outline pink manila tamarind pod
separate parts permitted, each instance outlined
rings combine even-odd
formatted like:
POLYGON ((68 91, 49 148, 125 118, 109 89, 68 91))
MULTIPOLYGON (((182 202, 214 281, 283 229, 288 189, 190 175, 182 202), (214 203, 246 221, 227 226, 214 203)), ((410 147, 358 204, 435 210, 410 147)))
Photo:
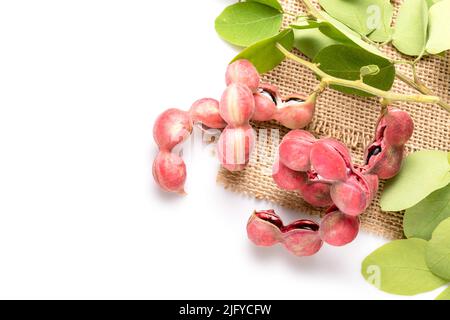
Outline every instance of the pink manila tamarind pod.
POLYGON ((306 183, 307 185, 307 178, 306 173, 293 170, 286 166, 278 159, 274 162, 272 176, 277 185, 281 188, 285 190, 292 191, 297 191, 303 188, 306 183))
POLYGON ((209 98, 205 98, 197 101, 193 104, 188 112, 173 108, 165 111, 159 116, 155 122, 153 129, 153 133, 154 139, 160 150, 154 161, 152 170, 154 179, 161 188, 168 192, 173 192, 181 194, 185 194, 184 187, 186 176, 186 167, 181 157, 171 152, 173 148, 187 139, 191 133, 193 123, 201 123, 208 127, 217 129, 224 128, 226 124, 219 114, 219 101, 209 98))
POLYGON ((253 115, 255 107, 254 104, 254 99, 252 93, 249 88, 245 85, 237 83, 232 83, 227 87, 222 95, 219 105, 219 111, 221 116, 228 125, 233 127, 237 127, 249 124, 250 119, 253 115))
POLYGON ((249 219, 247 225, 247 234, 249 239, 255 244, 259 246, 272 246, 279 242, 290 252, 297 256, 309 256, 314 254, 319 251, 323 243, 320 238, 319 227, 316 223, 310 220, 297 220, 286 226, 284 226, 279 216, 272 210, 255 211, 249 219))
POLYGON ((281 241, 281 229, 283 228, 283 224, 280 218, 275 214, 274 210, 268 210, 264 211, 254 212, 249 219, 247 226, 247 233, 250 240, 254 243, 259 246, 272 246, 281 241))
POLYGON ((255 93, 253 94, 255 102, 255 111, 252 120, 261 121, 268 121, 273 119, 275 114, 277 111, 277 106, 282 103, 277 87, 273 85, 265 83, 262 83, 257 89, 255 93))
POLYGON ((272 176, 275 182, 281 189, 289 191, 295 191, 299 192, 304 200, 316 207, 325 207, 330 206, 333 202, 330 195, 330 188, 329 184, 309 180, 307 173, 293 170, 283 164, 278 158, 273 165, 272 176))
POLYGON ((228 66, 225 80, 229 83, 221 98, 219 105, 219 109, 220 115, 228 125, 220 136, 217 146, 217 151, 221 165, 229 171, 242 171, 248 163, 255 144, 255 132, 249 124, 249 122, 254 113, 255 107, 255 102, 252 91, 248 88, 248 83, 254 87, 253 82, 257 82, 254 78, 256 73, 259 85, 259 76, 253 66, 244 60, 240 60, 228 66), (243 66, 249 69, 244 71, 240 70, 243 66))
POLYGON ((168 109, 159 116, 154 124, 153 133, 154 139, 160 150, 153 163, 152 173, 157 184, 164 190, 168 192, 174 192, 184 194, 184 185, 186 178, 186 168, 182 158, 171 152, 174 147, 187 139, 192 131, 192 123, 188 112, 176 109, 168 109))
POLYGON ((240 171, 245 168, 249 161, 250 155, 255 143, 255 134, 253 129, 249 124, 238 127, 227 126, 220 135, 217 147, 217 151, 220 162, 223 167, 230 171, 240 171))
POLYGON ((311 122, 314 115, 317 94, 313 93, 309 98, 302 94, 292 94, 283 98, 280 95, 277 87, 270 84, 260 84, 260 76, 258 72, 251 62, 247 60, 241 59, 230 64, 227 69, 226 76, 226 82, 227 86, 233 83, 241 84, 247 86, 254 94, 255 109, 252 119, 258 121, 264 121, 275 120, 285 127, 292 129, 298 129, 303 128, 311 122))
POLYGON ((200 99, 193 103, 188 113, 177 109, 168 109, 159 116, 154 125, 153 134, 160 151, 154 161, 152 170, 155 181, 164 190, 170 192, 184 193, 184 185, 186 178, 186 168, 182 159, 171 152, 174 147, 186 140, 192 131, 192 123, 200 123, 210 128, 222 129, 226 127, 228 122, 231 126, 224 131, 218 145, 223 147, 219 151, 220 158, 225 167, 233 171, 243 169, 247 163, 254 144, 254 133, 248 123, 254 111, 254 102, 252 91, 256 91, 260 81, 259 74, 249 61, 241 60, 230 65, 227 70, 226 81, 229 87, 223 97, 223 118, 220 111, 220 104, 217 100, 209 98, 200 99))
MULTIPOLYGON (((315 206, 329 206, 334 203, 344 214, 357 215, 363 212, 369 205, 375 194, 372 187, 374 178, 370 177, 371 181, 368 181, 369 177, 356 170, 351 161, 350 153, 344 144, 334 139, 328 138, 317 140, 309 133, 303 130, 293 130, 284 137, 279 148, 279 157, 281 162, 292 170, 305 173, 306 183, 302 183, 298 190, 305 201, 315 206)), ((274 180, 282 190, 286 186, 279 182, 284 180, 281 176, 284 172, 278 173, 274 170, 274 180)))
POLYGON ((327 211, 325 215, 320 224, 320 233, 322 240, 330 245, 337 246, 342 246, 347 244, 353 241, 356 237, 359 231, 359 226, 360 224, 359 217, 355 216, 346 215, 339 211, 336 206, 331 206, 327 211))
POLYGON ((348 179, 351 167, 351 157, 347 147, 337 140, 329 138, 325 138, 316 141, 310 149, 310 160, 312 168, 321 177, 329 181, 344 181, 348 179))
POLYGON ((297 256, 309 256, 313 255, 319 251, 323 244, 318 231, 319 227, 316 223, 310 220, 302 219, 304 220, 298 220, 285 227, 283 231, 283 240, 282 244, 288 251, 297 256))
POLYGON ((354 215, 359 215, 368 207, 374 196, 371 186, 366 176, 357 171, 352 163, 350 153, 346 146, 337 140, 327 138, 317 141, 311 149, 311 159, 312 169, 321 177, 327 180, 331 183, 330 194, 334 204, 345 214, 354 215))
POLYGON ((359 231, 359 218, 341 213, 335 206, 331 206, 327 211, 319 226, 316 222, 304 219, 297 220, 285 226, 279 216, 272 210, 255 211, 250 217, 247 223, 247 236, 255 245, 267 247, 280 243, 289 251, 296 256, 311 256, 318 252, 325 242, 333 246, 343 246, 353 241, 356 237, 359 231))
POLYGON ((181 157, 176 154, 166 150, 162 150, 164 151, 160 151, 154 161, 152 170, 153 174, 155 180, 162 189, 168 192, 175 192, 181 194, 185 194, 184 187, 186 179, 186 167, 184 162, 181 157))
POLYGON ((220 111, 220 104, 217 100, 209 98, 200 99, 193 103, 189 112, 173 109, 166 110, 157 119, 154 125, 153 134, 160 151, 154 161, 153 168, 153 175, 156 182, 163 190, 171 192, 184 193, 184 185, 186 178, 186 168, 182 159, 171 152, 174 147, 186 140, 192 131, 192 123, 201 123, 207 127, 220 129, 226 127, 228 122, 231 126, 224 131, 218 144, 220 158, 225 167, 233 171, 243 169, 247 163, 254 144, 254 133, 248 123, 254 111, 254 101, 252 93, 247 85, 251 86, 255 91, 259 84, 259 75, 253 65, 247 61, 240 61, 229 66, 226 76, 227 80, 230 84, 222 98, 222 115, 220 111))
POLYGON ((330 194, 334 204, 344 213, 350 215, 357 216, 364 212, 373 200, 377 189, 378 189, 378 176, 363 174, 355 170, 354 169, 346 181, 339 181, 331 185, 330 194), (374 190, 373 186, 376 182, 376 187, 374 190))
POLYGON ((160 150, 164 150, 171 151, 174 147, 187 139, 192 131, 192 122, 188 112, 173 108, 172 108, 163 112, 156 120, 153 129, 153 136, 156 143, 160 150))
POLYGON ((307 131, 303 130, 292 130, 285 135, 282 140, 279 146, 279 156, 282 163, 291 169, 297 171, 302 171, 306 172, 311 166, 310 161, 310 152, 312 147, 314 143, 317 139, 313 135, 307 131))
POLYGON ((315 107, 317 95, 315 92, 311 96, 307 97, 302 94, 292 94, 282 99, 282 104, 277 110, 273 117, 273 119, 277 121, 282 125, 290 129, 301 129, 305 127, 312 121, 315 111, 315 107))
POLYGON ((189 111, 191 118, 193 123, 199 123, 204 125, 209 128, 220 129, 225 128, 227 124, 220 115, 219 110, 219 103, 217 100, 210 98, 204 98, 194 102, 189 111))
MULTIPOLYGON (((319 181, 312 180, 307 178, 307 182, 299 188, 299 193, 302 198, 308 203, 313 206, 318 207, 327 207, 333 204, 333 201, 331 197, 330 190, 330 185, 319 181)), ((308 175, 304 173, 306 176, 308 175)))
POLYGON ((233 62, 228 66, 226 71, 225 78, 227 87, 228 86, 233 83, 241 84, 247 86, 252 92, 256 92, 257 88, 259 87, 260 81, 260 76, 258 72, 251 62, 245 59, 241 59, 233 62))
POLYGON ((283 98, 280 95, 276 86, 263 83, 260 86, 254 94, 255 102, 255 112, 252 119, 258 121, 263 121, 276 120, 282 125, 290 129, 300 129, 306 127, 311 122, 315 112, 316 94, 314 93, 308 97, 302 94, 295 93, 283 98))
POLYGON ((414 128, 414 124, 408 113, 394 107, 388 107, 385 114, 381 116, 377 124, 374 141, 366 148, 365 155, 365 170, 369 173, 377 175, 381 179, 389 179, 396 175, 400 169, 403 161, 405 147, 404 146, 412 135, 414 128))

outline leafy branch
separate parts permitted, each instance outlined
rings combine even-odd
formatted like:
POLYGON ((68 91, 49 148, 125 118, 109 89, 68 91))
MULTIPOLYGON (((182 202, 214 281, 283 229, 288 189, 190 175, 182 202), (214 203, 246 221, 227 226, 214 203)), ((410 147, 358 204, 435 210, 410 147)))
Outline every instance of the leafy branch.
POLYGON ((436 96, 418 94, 414 95, 408 95, 395 93, 388 91, 381 90, 366 84, 361 80, 348 80, 335 77, 328 74, 320 69, 318 65, 299 57, 288 50, 278 43, 275 45, 287 58, 297 62, 311 70, 321 78, 321 84, 323 88, 332 85, 337 85, 345 87, 363 91, 369 94, 380 97, 383 103, 388 103, 392 101, 400 101, 426 103, 438 103, 441 99, 436 96))
POLYGON ((424 55, 441 53, 450 48, 450 38, 440 34, 450 27, 450 0, 432 1, 405 0, 400 8, 394 29, 391 25, 394 10, 392 4, 387 0, 363 0, 357 1, 335 0, 318 0, 320 7, 311 0, 298 0, 307 9, 299 14, 285 11, 278 0, 244 0, 228 6, 217 18, 215 22, 216 31, 227 42, 244 48, 234 59, 246 59, 251 61, 261 74, 275 68, 286 56, 306 66, 313 67, 313 71, 322 78, 322 86, 329 86, 344 93, 362 96, 379 96, 384 104, 393 101, 402 101, 436 103, 450 113, 450 105, 423 83, 419 77, 416 68, 418 63, 424 55), (414 56, 414 60, 403 59, 399 60, 387 56, 378 48, 390 43, 399 51, 407 55, 414 56), (391 90, 396 78, 415 90, 418 94, 408 95, 395 93, 391 90), (286 50, 290 51, 295 48, 308 57, 310 62, 278 50, 276 44, 280 44, 286 50), (287 15, 295 20, 289 28, 282 29, 282 21, 287 15), (407 65, 411 68, 412 76, 399 72, 397 65, 407 65), (379 9, 377 19, 372 13, 379 9))
MULTIPOLYGON (((416 73, 416 64, 422 56, 423 52, 418 58, 413 61, 403 60, 402 61, 390 60, 393 64, 407 64, 411 66, 413 73, 413 79, 410 78, 402 73, 396 71, 396 77, 401 81, 413 88, 424 95, 434 96, 434 94, 431 89, 430 89, 421 82, 416 73)), ((308 15, 315 18, 319 22, 325 22, 332 23, 323 12, 319 9, 315 7, 311 0, 299 0, 306 7, 308 15)), ((438 98, 438 100, 434 102, 449 112, 450 112, 450 104, 446 103, 442 98, 438 98)), ((376 47, 372 44, 375 43, 366 37, 362 35, 361 40, 365 41, 368 45, 376 47)), ((415 101, 413 100, 402 100, 405 101, 415 101)), ((367 92, 369 91, 363 90, 367 92)))

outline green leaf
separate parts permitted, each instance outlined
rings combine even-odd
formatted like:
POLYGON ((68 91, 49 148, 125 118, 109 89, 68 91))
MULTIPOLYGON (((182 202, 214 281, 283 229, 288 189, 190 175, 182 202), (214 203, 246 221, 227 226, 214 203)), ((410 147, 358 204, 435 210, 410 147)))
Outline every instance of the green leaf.
POLYGON ((375 47, 362 40, 361 36, 340 22, 330 16, 325 12, 321 12, 326 21, 323 21, 315 24, 314 26, 318 25, 319 29, 310 29, 310 22, 308 21, 300 20, 295 24, 298 29, 294 30, 295 42, 294 46, 304 54, 312 59, 323 49, 334 44, 346 44, 352 46, 359 47, 383 58, 388 59, 384 54, 375 47), (309 30, 297 30, 303 27, 307 28, 309 30))
POLYGON ((426 253, 425 255, 428 268, 436 275, 444 279, 450 280, 450 218, 447 218, 439 224, 435 230, 433 231, 431 240, 428 243, 426 247, 426 253))
POLYGON ((340 44, 340 42, 333 39, 329 37, 324 34, 318 29, 302 29, 304 30, 294 29, 294 47, 296 48, 308 57, 312 59, 324 48, 334 44, 340 44))
POLYGON ((448 287, 438 296, 437 296, 435 300, 450 300, 450 287, 448 287))
MULTIPOLYGON (((329 46, 320 51, 314 58, 314 63, 320 63, 319 68, 330 75, 343 79, 352 80, 359 80, 361 68, 370 65, 378 66, 379 74, 364 76, 363 82, 381 90, 388 90, 391 88, 395 78, 395 68, 391 62, 379 56, 366 51, 358 47, 339 44, 329 46)), ((336 86, 332 87, 345 93, 356 94, 363 96, 370 96, 366 93, 358 90, 336 86)))
MULTIPOLYGON (((325 34, 331 38, 340 42, 341 43, 350 43, 355 46, 359 46, 352 39, 361 40, 360 36, 349 29, 344 24, 340 25, 340 27, 348 33, 345 33, 336 28, 334 25, 328 22, 322 22, 319 26, 320 31, 325 34), (353 38, 351 39, 351 37, 355 37, 353 38)), ((340 23, 338 22, 336 21, 336 23, 340 23)), ((365 41, 364 44, 366 44, 365 41)))
POLYGON ((328 36, 332 38, 340 41, 344 38, 352 42, 357 46, 363 49, 386 59, 388 58, 379 50, 374 46, 367 43, 366 41, 362 40, 360 35, 348 27, 344 24, 330 16, 326 12, 322 12, 322 15, 329 24, 328 27, 322 26, 321 25, 320 30, 328 36))
POLYGON ((433 54, 438 54, 442 52, 450 49, 450 36, 449 38, 450 30, 450 0, 443 0, 438 2, 431 7, 429 11, 429 30, 428 41, 426 45, 426 49, 428 53, 433 54))
POLYGON ((255 2, 241 2, 229 6, 216 18, 215 27, 218 34, 225 40, 232 44, 246 47, 256 42, 273 36, 278 33, 282 23, 283 14, 278 10, 263 4, 255 2))
MULTIPOLYGON (((316 27, 310 28, 311 25, 309 21, 299 21, 295 24, 294 35, 294 47, 296 48, 312 60, 321 50, 331 45, 343 43, 334 39, 326 35, 316 27)), ((323 25, 323 23, 316 23, 315 27, 323 25)), ((354 44, 350 40, 346 40, 350 44, 354 44)))
POLYGON ((450 182, 450 165, 447 159, 447 152, 442 151, 424 150, 410 154, 406 159, 401 170, 397 176, 387 182, 381 197, 380 203, 382 211, 399 211, 410 208, 422 200, 432 192, 445 186, 450 182))
POLYGON ((428 7, 425 0, 405 0, 401 6, 398 14, 395 29, 393 36, 393 45, 401 52, 407 55, 414 56, 419 56, 424 53, 427 39, 428 15, 428 7))
POLYGON ((404 240, 396 240, 385 245, 371 253, 363 262, 361 271, 363 276, 367 281, 385 292, 402 295, 413 295, 433 290, 447 283, 447 281, 435 276, 428 268, 425 261, 425 252, 427 241, 420 239, 408 239, 404 240))
POLYGON ((393 14, 393 7, 389 0, 360 0, 356 1, 340 0, 320 0, 319 3, 326 11, 330 15, 361 35, 367 36, 374 41, 383 42, 389 40, 393 31, 390 26, 393 14))
POLYGON ((263 40, 245 49, 235 57, 232 61, 242 59, 246 59, 252 62, 253 64, 260 73, 268 72, 282 62, 285 58, 284 54, 279 51, 276 47, 276 44, 279 43, 288 50, 292 50, 293 46, 294 37, 292 29, 286 29, 275 36, 271 38, 263 40))
POLYGON ((279 11, 279 12, 283 12, 283 9, 281 5, 278 1, 279 0, 245 0, 248 2, 257 2, 273 8, 279 11))
POLYGON ((427 240, 431 239, 432 233, 439 224, 441 222, 450 216, 450 185, 448 185, 432 193, 423 200, 414 206, 406 210, 403 221, 404 233, 409 238, 421 238, 427 240))

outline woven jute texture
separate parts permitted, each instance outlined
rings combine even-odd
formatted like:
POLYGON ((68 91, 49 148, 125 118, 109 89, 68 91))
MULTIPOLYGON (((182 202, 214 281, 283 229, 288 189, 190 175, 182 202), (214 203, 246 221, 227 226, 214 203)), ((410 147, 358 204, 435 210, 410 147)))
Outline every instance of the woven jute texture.
MULTIPOLYGON (((340 93, 328 88, 319 98, 314 119, 307 129, 318 137, 331 137, 342 140, 351 150, 354 163, 362 163, 364 148, 371 142, 380 110, 380 105, 377 98, 361 98, 340 93)), ((228 189, 254 197, 267 200, 303 213, 321 215, 324 210, 311 207, 299 197, 297 193, 284 191, 275 185, 271 177, 271 170, 279 140, 289 130, 273 122, 265 123, 254 122, 253 127, 258 131, 258 140, 256 148, 252 154, 249 166, 242 172, 233 173, 221 168, 216 180, 228 189)), ((410 113, 415 123, 415 131, 407 146, 408 152, 426 149, 450 150, 450 115, 437 105, 410 103, 395 103, 396 106, 410 113)), ((295 92, 311 92, 319 82, 310 70, 294 62, 286 60, 277 68, 263 76, 263 81, 278 85, 283 95, 295 92)), ((403 237, 402 226, 403 212, 381 212, 379 201, 384 182, 381 181, 378 193, 372 204, 361 217, 362 228, 367 231, 391 239, 403 237)), ((450 101, 450 58, 448 54, 444 57, 426 57, 418 64, 417 75, 436 95, 443 97, 446 101, 450 101)), ((286 12, 297 14, 305 11, 304 7, 296 0, 281 1, 286 12)), ((392 89, 399 93, 416 93, 413 89, 397 80, 392 89)), ((408 59, 391 48, 382 49, 388 56, 398 59, 408 59)), ((397 70, 411 77, 411 68, 406 65, 396 65, 397 70)), ((401 1, 397 0, 393 2, 397 10, 401 1)), ((283 25, 287 26, 292 18, 287 18, 283 25)))

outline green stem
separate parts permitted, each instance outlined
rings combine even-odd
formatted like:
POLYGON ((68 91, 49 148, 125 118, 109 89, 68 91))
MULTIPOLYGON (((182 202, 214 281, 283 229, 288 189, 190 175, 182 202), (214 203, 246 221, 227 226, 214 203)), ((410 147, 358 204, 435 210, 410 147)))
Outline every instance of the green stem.
MULTIPOLYGON (((429 95, 433 95, 433 93, 429 88, 424 85, 420 83, 416 83, 416 82, 405 75, 397 71, 396 76, 396 77, 403 82, 423 94, 429 95)), ((450 104, 447 103, 440 98, 438 102, 436 102, 439 106, 443 108, 447 111, 450 112, 450 104)))
MULTIPOLYGON (((407 64, 411 66, 413 74, 413 79, 411 79, 407 76, 400 72, 396 71, 396 77, 403 82, 423 94, 430 95, 434 95, 434 93, 426 86, 423 83, 419 78, 417 74, 416 67, 417 59, 413 61, 403 60, 399 60, 393 61, 393 63, 402 64, 407 64)), ((450 104, 446 103, 441 97, 440 101, 436 103, 441 107, 450 112, 450 104)))
POLYGON ((316 19, 325 20, 326 20, 322 15, 320 10, 316 8, 310 0, 300 0, 306 7, 309 14, 312 16, 316 17, 316 19))
POLYGON ((432 92, 428 88, 424 86, 412 79, 411 79, 402 73, 397 71, 396 73, 396 77, 403 82, 423 94, 432 95, 432 92))
POLYGON ((391 63, 396 64, 402 64, 409 65, 413 74, 414 82, 417 85, 421 85, 421 82, 417 75, 416 66, 417 61, 416 60, 412 61, 406 60, 391 60, 391 63))
POLYGON ((298 17, 300 17, 295 14, 288 12, 284 12, 282 13, 288 16, 294 17, 296 20, 298 17))
POLYGON ((396 101, 418 102, 423 103, 439 103, 440 97, 419 94, 413 95, 398 94, 393 92, 381 90, 368 85, 360 80, 347 80, 335 77, 328 74, 319 68, 317 64, 312 63, 297 56, 289 51, 277 42, 276 47, 288 58, 299 63, 308 68, 320 77, 322 83, 328 86, 331 85, 337 85, 359 90, 382 98, 385 102, 396 101))

